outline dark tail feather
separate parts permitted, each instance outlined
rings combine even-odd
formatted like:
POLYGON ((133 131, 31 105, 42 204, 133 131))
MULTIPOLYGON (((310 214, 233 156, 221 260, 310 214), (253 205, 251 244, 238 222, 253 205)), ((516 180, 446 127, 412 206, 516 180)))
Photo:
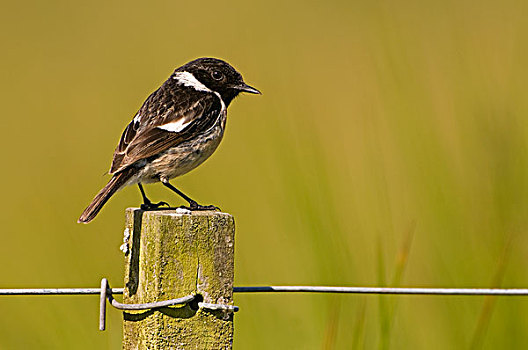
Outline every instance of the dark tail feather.
POLYGON ((84 211, 78 220, 78 223, 88 223, 94 219, 104 205, 110 198, 113 194, 119 190, 130 178, 133 174, 133 169, 129 168, 122 171, 114 175, 103 189, 102 188, 89 205, 84 211))

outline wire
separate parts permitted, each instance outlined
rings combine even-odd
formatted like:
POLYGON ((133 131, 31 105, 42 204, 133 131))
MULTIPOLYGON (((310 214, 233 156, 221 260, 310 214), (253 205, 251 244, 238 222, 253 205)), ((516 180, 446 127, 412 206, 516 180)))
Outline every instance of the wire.
MULTIPOLYGON (((397 288, 375 287, 348 287, 326 286, 245 286, 241 287, 233 287, 234 293, 261 293, 282 292, 291 293, 295 292, 308 293, 340 293, 363 294, 427 295, 482 295, 515 296, 528 296, 528 289, 471 288, 397 288)), ((0 289, 0 295, 88 295, 101 293, 101 288, 45 288, 41 289, 0 289)), ((123 294, 123 288, 111 288, 111 292, 116 295, 123 294)))
MULTIPOLYGON (((101 290, 100 288, 43 288, 41 289, 0 289, 0 295, 81 295, 100 294, 101 290)), ((123 294, 123 288, 112 288, 112 294, 123 294)))
POLYGON ((234 287, 234 292, 239 293, 256 293, 279 292, 329 293, 340 293, 363 294, 389 294, 412 295, 492 295, 515 296, 528 296, 528 289, 497 289, 475 288, 398 288, 376 287, 342 287, 320 286, 252 286, 250 287, 234 287))
MULTIPOLYGON (((328 286, 244 286, 232 288, 234 293, 269 293, 273 292, 298 293, 335 293, 368 294, 415 295, 446 295, 469 296, 485 295, 506 296, 528 296, 528 289, 473 288, 400 288, 378 287, 350 287, 328 286)), ((143 304, 125 304, 117 302, 111 295, 116 294, 123 294, 124 288, 110 288, 107 279, 103 277, 100 288, 59 288, 53 289, 49 288, 35 289, 0 289, 0 295, 81 295, 100 294, 99 330, 105 330, 106 316, 106 300, 114 307, 121 310, 144 310, 188 303, 195 300, 195 295, 190 295, 175 299, 143 304)), ((236 312, 239 308, 233 305, 215 304, 198 302, 198 307, 214 311, 236 312)))

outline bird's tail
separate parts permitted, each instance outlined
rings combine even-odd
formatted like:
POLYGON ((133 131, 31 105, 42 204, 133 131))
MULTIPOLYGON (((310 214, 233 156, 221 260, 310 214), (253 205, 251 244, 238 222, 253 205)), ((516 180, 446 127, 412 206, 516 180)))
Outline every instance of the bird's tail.
POLYGON ((102 188, 85 210, 83 212, 77 222, 80 223, 88 223, 94 219, 104 205, 110 198, 112 195, 125 185, 130 178, 134 175, 134 168, 128 168, 118 173, 113 175, 113 176, 104 188, 102 188))

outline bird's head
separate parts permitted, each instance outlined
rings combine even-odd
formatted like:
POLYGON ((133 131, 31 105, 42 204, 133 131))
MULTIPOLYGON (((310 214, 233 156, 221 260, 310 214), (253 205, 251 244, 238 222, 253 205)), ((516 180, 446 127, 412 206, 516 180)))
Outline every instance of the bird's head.
POLYGON ((220 94, 226 106, 241 92, 245 92, 255 94, 261 94, 260 91, 246 84, 243 79, 241 74, 234 69, 231 65, 224 61, 214 58, 199 58, 188 63, 177 69, 174 74, 186 72, 192 74, 192 76, 207 88, 220 94))

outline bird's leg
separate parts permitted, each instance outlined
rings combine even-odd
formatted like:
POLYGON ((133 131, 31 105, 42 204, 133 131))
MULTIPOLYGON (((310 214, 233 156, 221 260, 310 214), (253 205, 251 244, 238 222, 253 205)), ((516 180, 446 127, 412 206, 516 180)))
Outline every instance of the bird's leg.
POLYGON ((141 183, 137 183, 140 190, 141 194, 143 198, 143 204, 139 207, 143 210, 151 210, 159 208, 160 206, 167 205, 169 208, 170 206, 168 203, 164 202, 152 203, 147 197, 141 183))
POLYGON ((168 180, 164 179, 161 179, 162 184, 176 193, 189 203, 189 207, 181 206, 181 208, 183 208, 191 210, 219 210, 221 209, 213 205, 204 206, 199 204, 195 201, 186 195, 171 184, 170 184, 168 180))

